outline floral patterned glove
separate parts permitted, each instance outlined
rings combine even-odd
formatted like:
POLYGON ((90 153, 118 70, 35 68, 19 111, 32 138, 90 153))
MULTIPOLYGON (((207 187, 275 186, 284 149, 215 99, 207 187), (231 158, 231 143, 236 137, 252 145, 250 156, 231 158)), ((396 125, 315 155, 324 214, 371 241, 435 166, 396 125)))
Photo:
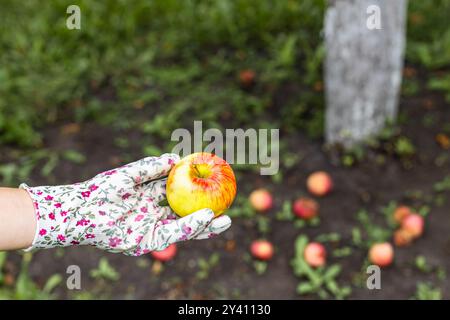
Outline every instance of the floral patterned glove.
POLYGON ((26 250, 37 248, 48 248, 75 245, 91 245, 112 252, 122 252, 127 255, 138 256, 154 250, 161 250, 172 243, 192 239, 207 239, 226 230, 232 224, 229 216, 221 216, 214 219, 214 213, 209 209, 203 209, 185 217, 177 219, 168 206, 159 206, 160 202, 165 199, 166 177, 171 168, 180 158, 174 154, 165 154, 160 157, 149 157, 113 170, 101 173, 88 181, 71 185, 35 187, 31 188, 24 184, 19 187, 27 190, 33 201, 37 218, 37 230, 32 246, 26 250))

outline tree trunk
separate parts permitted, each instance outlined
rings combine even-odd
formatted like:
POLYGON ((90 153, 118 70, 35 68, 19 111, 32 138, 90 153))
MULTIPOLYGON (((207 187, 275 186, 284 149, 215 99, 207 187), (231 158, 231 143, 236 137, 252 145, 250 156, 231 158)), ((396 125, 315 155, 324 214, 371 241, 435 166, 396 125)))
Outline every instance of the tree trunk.
POLYGON ((325 36, 326 50, 325 73, 326 102, 327 106, 326 115, 326 139, 328 143, 340 143, 347 147, 354 145, 379 132, 384 126, 387 120, 396 118, 398 99, 402 75, 406 28, 405 24, 407 7, 407 0, 330 0, 325 19, 325 36))

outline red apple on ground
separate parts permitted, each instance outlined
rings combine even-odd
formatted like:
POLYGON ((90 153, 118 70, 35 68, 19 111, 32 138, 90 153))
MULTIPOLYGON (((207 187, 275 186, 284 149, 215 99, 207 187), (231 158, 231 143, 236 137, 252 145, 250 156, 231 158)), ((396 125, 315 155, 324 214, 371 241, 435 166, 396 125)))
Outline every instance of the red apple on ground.
POLYGON ((394 234, 394 244, 399 247, 408 245, 413 241, 414 237, 408 230, 402 229, 398 229, 400 230, 396 230, 394 234))
POLYGON ((311 219, 317 216, 319 212, 319 204, 314 200, 309 198, 301 197, 294 202, 293 206, 293 210, 294 214, 300 218, 307 220, 311 219))
POLYGON ((257 189, 252 192, 249 197, 250 202, 253 208, 258 211, 263 212, 267 211, 271 209, 273 205, 273 199, 271 194, 268 190, 264 189, 257 189))
POLYGON ((401 224, 401 228, 408 231, 413 237, 414 238, 416 238, 422 235, 424 227, 424 218, 420 215, 416 213, 412 213, 403 219, 401 224))
POLYGON ((150 253, 152 256, 154 258, 159 261, 164 262, 171 260, 174 258, 177 252, 177 248, 176 244, 172 244, 163 250, 159 251, 153 251, 150 253))
POLYGON ((412 211, 410 207, 403 205, 396 208, 393 214, 394 218, 395 221, 399 224, 401 223, 403 219, 412 213, 412 211))
POLYGON ((253 257, 257 259, 265 261, 270 260, 273 256, 274 250, 273 246, 269 241, 265 240, 256 240, 252 242, 250 249, 250 251, 253 257))
POLYGON ((239 79, 242 86, 245 87, 249 87, 254 84, 256 74, 255 73, 254 71, 249 69, 245 69, 245 70, 240 71, 239 75, 239 79))
POLYGON ((372 245, 372 246, 369 251, 369 259, 372 263, 381 267, 385 267, 390 265, 393 261, 394 255, 394 250, 391 244, 387 242, 383 243, 379 243, 372 245))
POLYGON ((311 242, 305 247, 304 254, 305 261, 312 267, 319 267, 325 265, 326 261, 326 251, 325 247, 321 244, 317 242, 311 242))
POLYGON ((323 171, 319 171, 311 174, 307 179, 307 187, 308 191, 312 194, 320 197, 325 195, 327 194, 332 190, 333 186, 333 182, 329 174, 323 171))
POLYGON ((217 216, 221 214, 230 207, 236 195, 236 181, 233 170, 227 162, 218 156, 208 153, 195 153, 185 157, 173 167, 168 176, 166 189, 168 203, 174 212, 182 217, 204 208, 210 208, 217 216))

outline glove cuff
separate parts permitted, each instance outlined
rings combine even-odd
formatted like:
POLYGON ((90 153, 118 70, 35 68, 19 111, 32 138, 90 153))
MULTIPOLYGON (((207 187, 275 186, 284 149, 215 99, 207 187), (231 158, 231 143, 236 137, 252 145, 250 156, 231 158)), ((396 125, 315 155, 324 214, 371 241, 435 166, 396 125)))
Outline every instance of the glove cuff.
POLYGON ((26 190, 31 198, 33 203, 36 219, 36 232, 31 246, 24 251, 29 251, 33 249, 44 248, 63 247, 80 243, 69 237, 68 227, 72 213, 73 215, 73 209, 68 209, 63 206, 63 203, 59 202, 60 198, 61 198, 56 187, 30 187, 25 184, 21 184, 19 188, 26 190))

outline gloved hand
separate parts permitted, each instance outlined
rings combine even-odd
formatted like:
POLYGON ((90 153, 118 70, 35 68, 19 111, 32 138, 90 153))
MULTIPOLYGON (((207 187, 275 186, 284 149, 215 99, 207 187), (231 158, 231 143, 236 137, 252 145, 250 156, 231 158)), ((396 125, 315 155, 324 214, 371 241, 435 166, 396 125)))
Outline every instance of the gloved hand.
POLYGON ((171 168, 180 158, 174 154, 165 154, 160 157, 149 157, 113 170, 101 173, 88 181, 71 185, 32 187, 23 184, 19 187, 27 190, 33 201, 37 218, 37 231, 31 247, 27 249, 57 247, 75 245, 91 245, 112 252, 122 252, 127 255, 137 256, 156 250, 161 250, 175 242, 193 239, 207 239, 224 231, 230 227, 231 221, 227 215, 214 218, 214 213, 209 209, 205 208, 178 220, 168 206, 159 206, 160 201, 165 199, 166 177, 171 168))

